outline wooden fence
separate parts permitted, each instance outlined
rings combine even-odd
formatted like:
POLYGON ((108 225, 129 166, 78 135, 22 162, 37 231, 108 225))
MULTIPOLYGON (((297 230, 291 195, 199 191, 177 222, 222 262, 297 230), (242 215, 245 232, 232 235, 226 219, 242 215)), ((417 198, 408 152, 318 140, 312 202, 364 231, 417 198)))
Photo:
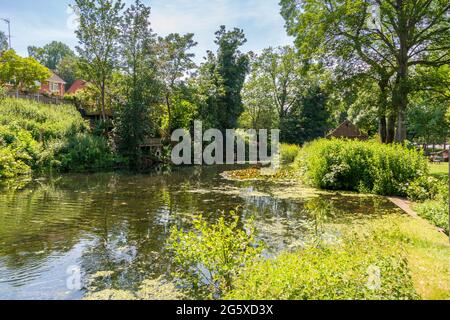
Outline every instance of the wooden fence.
POLYGON ((71 102, 59 97, 51 97, 45 96, 41 94, 28 94, 13 92, 8 92, 7 95, 11 98, 32 100, 40 103, 49 104, 72 104, 71 102))

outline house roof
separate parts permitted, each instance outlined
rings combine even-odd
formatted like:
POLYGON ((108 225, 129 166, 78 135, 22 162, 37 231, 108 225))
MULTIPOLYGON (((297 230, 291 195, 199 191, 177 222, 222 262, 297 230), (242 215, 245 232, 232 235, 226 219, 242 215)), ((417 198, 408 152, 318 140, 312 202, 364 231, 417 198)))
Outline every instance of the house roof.
POLYGON ((327 138, 331 138, 333 137, 338 138, 363 139, 367 139, 367 136, 363 135, 360 131, 357 126, 353 124, 350 120, 346 120, 329 134, 328 133, 327 138))
POLYGON ((75 94, 76 92, 85 88, 87 84, 87 82, 83 80, 79 79, 75 81, 69 89, 68 88, 67 94, 75 94))
POLYGON ((66 84, 66 82, 61 78, 53 72, 51 70, 51 76, 46 81, 55 83, 66 84))

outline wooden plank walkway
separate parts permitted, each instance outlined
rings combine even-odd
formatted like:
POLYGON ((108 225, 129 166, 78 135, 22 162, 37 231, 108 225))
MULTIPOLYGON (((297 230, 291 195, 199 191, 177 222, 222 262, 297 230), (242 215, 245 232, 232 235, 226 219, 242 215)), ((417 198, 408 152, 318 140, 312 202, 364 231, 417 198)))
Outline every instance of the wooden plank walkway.
POLYGON ((396 205, 401 209, 411 216, 416 217, 418 217, 418 215, 411 207, 411 202, 406 199, 398 197, 388 197, 389 200, 396 205))

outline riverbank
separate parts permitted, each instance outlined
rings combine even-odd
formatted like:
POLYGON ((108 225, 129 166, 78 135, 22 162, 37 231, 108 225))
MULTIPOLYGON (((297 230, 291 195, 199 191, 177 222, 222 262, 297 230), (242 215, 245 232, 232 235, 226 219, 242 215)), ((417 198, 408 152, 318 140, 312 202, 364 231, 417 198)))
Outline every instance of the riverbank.
POLYGON ((113 153, 109 144, 108 139, 101 134, 95 134, 73 105, 48 105, 26 100, 8 98, 0 101, 0 180, 50 171, 86 171, 93 170, 97 171, 111 169, 121 163, 122 159, 113 153))
MULTIPOLYGON (((380 219, 360 221, 356 224, 334 226, 340 232, 360 233, 369 230, 373 230, 374 226, 379 230, 384 229, 379 235, 386 240, 404 250, 406 256, 408 273, 411 277, 415 291, 420 299, 450 299, 450 244, 447 236, 428 221, 418 216, 413 210, 414 204, 409 202, 407 207, 402 206, 399 202, 389 198, 402 211, 392 210, 380 219)), ((247 180, 277 181, 278 185, 274 194, 287 198, 294 198, 308 196, 313 197, 324 194, 333 195, 346 195, 352 197, 356 196, 354 192, 331 191, 321 190, 307 187, 300 182, 298 177, 292 169, 286 167, 275 176, 269 177, 260 174, 256 168, 251 169, 237 170, 224 173, 225 177, 232 180, 247 180)), ((261 294, 249 281, 240 282, 241 291, 231 297, 238 298, 251 298, 244 292, 257 292, 261 294)), ((267 278, 274 275, 263 271, 259 269, 253 270, 252 274, 244 274, 248 278, 254 277, 253 281, 258 282, 258 272, 260 272, 260 277, 267 278)), ((290 259, 289 255, 283 257, 285 262, 290 259)), ((370 197, 371 195, 358 194, 362 197, 370 197)), ((358 211, 353 213, 358 216, 358 211)), ((334 222, 329 222, 330 227, 334 222)), ((273 268, 271 272, 277 272, 273 268)), ((264 295, 269 294, 265 291, 264 295)), ((275 299, 280 297, 274 296, 275 299)))

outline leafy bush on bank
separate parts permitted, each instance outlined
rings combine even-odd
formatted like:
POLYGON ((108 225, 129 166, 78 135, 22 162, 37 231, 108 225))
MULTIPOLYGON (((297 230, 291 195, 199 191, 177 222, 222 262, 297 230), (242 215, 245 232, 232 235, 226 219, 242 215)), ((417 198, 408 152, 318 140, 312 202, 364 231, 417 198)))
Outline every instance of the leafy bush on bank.
POLYGON ((296 161, 297 166, 307 182, 316 187, 324 189, 357 191, 382 195, 390 195, 407 196, 409 185, 415 181, 427 176, 428 170, 428 163, 421 153, 398 144, 390 145, 381 144, 374 141, 357 141, 337 139, 321 139, 305 145, 296 161))
POLYGON ((109 168, 113 166, 116 160, 109 146, 106 138, 90 134, 88 125, 74 107, 69 105, 52 105, 40 104, 32 101, 16 99, 4 99, 0 104, 0 178, 10 178, 31 173, 32 171, 45 170, 50 168, 67 171, 72 170, 86 170, 100 168, 109 168))
POLYGON ((195 218, 192 232, 187 232, 174 226, 168 241, 168 248, 172 252, 174 261, 177 267, 174 276, 179 280, 182 287, 192 296, 196 298, 207 299, 219 298, 224 294, 230 291, 233 285, 233 281, 245 265, 259 257, 263 249, 262 244, 255 239, 255 231, 250 221, 245 231, 241 229, 239 216, 230 211, 229 222, 223 216, 214 224, 209 224, 201 215, 195 218))
POLYGON ((448 204, 449 206, 448 197, 448 184, 446 179, 442 181, 434 178, 434 193, 430 194, 428 200, 422 198, 418 200, 426 200, 421 203, 416 204, 414 208, 417 213, 422 217, 428 220, 436 226, 443 229, 449 234, 448 204))

